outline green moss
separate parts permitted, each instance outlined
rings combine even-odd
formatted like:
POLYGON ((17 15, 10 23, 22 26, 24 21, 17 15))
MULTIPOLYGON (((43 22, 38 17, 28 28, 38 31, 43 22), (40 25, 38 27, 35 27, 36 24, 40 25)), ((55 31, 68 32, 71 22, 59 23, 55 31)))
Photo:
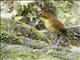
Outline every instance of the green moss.
POLYGON ((2 49, 2 53, 4 53, 2 55, 5 59, 7 57, 8 58, 12 58, 14 60, 18 60, 18 58, 22 60, 24 59, 25 60, 25 59, 30 60, 70 60, 74 59, 77 60, 75 59, 79 60, 80 58, 79 59, 80 55, 74 53, 68 52, 56 51, 52 50, 54 51, 48 54, 40 51, 39 50, 35 51, 21 50, 17 50, 13 49, 15 50, 8 49, 4 50, 6 49, 2 49))
POLYGON ((2 54, 4 58, 8 57, 6 58, 11 58, 15 60, 19 59, 18 58, 22 60, 24 59, 33 60, 41 60, 42 59, 47 60, 45 59, 50 60, 56 60, 54 59, 62 60, 55 57, 53 57, 51 56, 46 54, 39 51, 35 52, 37 51, 32 51, 32 52, 25 50, 27 51, 23 50, 22 51, 10 50, 3 50, 2 52, 4 53, 2 54))
POLYGON ((19 38, 15 35, 14 34, 10 34, 10 33, 5 31, 1 31, 0 36, 0 38, 1 42, 11 44, 20 44, 20 38, 19 38))

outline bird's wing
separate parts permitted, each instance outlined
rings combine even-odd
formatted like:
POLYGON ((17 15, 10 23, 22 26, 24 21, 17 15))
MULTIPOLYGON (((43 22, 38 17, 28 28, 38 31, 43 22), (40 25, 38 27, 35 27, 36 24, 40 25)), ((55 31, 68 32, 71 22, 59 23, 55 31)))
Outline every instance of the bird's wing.
POLYGON ((52 25, 54 25, 54 27, 64 33, 66 33, 66 30, 63 25, 58 19, 54 19, 53 22, 56 22, 52 25))

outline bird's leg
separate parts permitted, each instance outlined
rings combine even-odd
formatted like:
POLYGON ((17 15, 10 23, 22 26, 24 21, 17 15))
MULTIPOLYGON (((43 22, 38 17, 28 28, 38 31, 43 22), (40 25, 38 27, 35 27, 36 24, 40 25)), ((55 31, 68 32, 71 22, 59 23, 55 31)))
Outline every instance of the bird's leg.
POLYGON ((57 36, 58 38, 57 39, 61 38, 60 37, 60 35, 58 33, 57 36))
POLYGON ((56 40, 54 42, 56 43, 52 43, 58 45, 59 45, 61 38, 60 40, 60 35, 59 34, 55 35, 58 36, 54 39, 56 40))
POLYGON ((57 40, 56 45, 60 45, 59 44, 61 40, 61 37, 58 33, 57 35, 57 39, 56 42, 57 40))

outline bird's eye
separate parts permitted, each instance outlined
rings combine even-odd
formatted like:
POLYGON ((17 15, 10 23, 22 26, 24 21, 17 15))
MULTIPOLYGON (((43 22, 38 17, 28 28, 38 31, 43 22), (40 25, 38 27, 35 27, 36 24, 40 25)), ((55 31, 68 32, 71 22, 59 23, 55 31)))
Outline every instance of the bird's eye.
POLYGON ((39 15, 42 16, 43 14, 43 12, 41 11, 39 11, 39 15))
POLYGON ((41 13, 40 15, 42 15, 41 13))
POLYGON ((39 15, 42 15, 41 11, 40 13, 39 11, 39 15))

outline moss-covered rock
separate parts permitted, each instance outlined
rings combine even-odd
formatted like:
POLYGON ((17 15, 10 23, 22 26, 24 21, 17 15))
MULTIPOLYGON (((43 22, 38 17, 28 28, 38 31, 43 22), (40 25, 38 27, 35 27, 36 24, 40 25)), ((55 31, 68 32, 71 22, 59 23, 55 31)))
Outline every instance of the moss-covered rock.
POLYGON ((6 45, 5 47, 1 49, 2 53, 2 56, 3 60, 6 60, 4 59, 9 60, 74 60, 72 59, 77 60, 79 60, 80 58, 79 59, 80 55, 80 54, 72 53, 73 52, 60 51, 52 50, 52 51, 48 53, 42 52, 41 51, 37 49, 37 50, 32 49, 28 47, 16 45, 6 45), (10 47, 11 47, 11 48, 10 49, 10 47))

